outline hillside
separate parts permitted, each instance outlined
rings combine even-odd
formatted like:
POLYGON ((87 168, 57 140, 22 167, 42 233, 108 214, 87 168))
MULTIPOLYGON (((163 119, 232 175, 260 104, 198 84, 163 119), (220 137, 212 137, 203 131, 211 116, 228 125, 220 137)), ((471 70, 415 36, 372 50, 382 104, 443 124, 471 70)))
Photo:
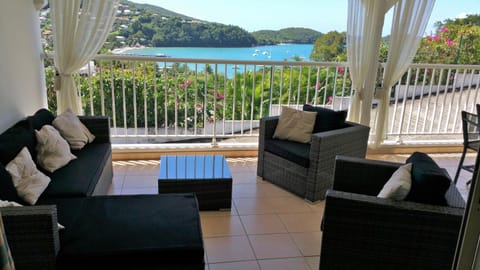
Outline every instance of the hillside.
POLYGON ((252 32, 252 35, 256 38, 258 45, 268 45, 282 43, 289 43, 310 44, 314 43, 316 39, 323 35, 321 33, 311 29, 305 28, 291 28, 287 28, 276 31, 270 30, 263 30, 252 32))
MULTIPOLYGON (((141 46, 150 47, 249 47, 259 45, 267 45, 283 43, 292 43, 311 44, 322 34, 314 30, 303 28, 288 28, 277 31, 264 30, 250 33, 237 26, 204 21, 171 11, 160 7, 147 4, 139 4, 125 0, 121 0, 117 12, 117 17, 110 33, 103 48, 103 52, 124 47, 137 47, 141 46)), ((42 24, 42 34, 45 50, 53 50, 53 45, 49 10, 48 6, 41 11, 40 20, 42 24)))

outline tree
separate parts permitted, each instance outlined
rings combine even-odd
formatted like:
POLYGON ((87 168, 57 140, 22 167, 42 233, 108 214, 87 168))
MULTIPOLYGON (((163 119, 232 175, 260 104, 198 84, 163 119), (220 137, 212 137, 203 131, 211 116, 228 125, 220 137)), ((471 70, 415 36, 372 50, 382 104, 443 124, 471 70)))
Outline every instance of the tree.
POLYGON ((310 59, 318 61, 346 61, 346 50, 345 46, 346 34, 345 32, 340 33, 336 31, 331 31, 320 37, 315 41, 310 58, 310 59))

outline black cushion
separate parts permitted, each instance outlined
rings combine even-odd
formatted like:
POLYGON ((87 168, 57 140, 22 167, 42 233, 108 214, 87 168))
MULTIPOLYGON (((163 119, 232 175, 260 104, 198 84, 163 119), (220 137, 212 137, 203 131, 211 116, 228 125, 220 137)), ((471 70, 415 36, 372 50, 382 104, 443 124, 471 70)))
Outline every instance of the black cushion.
POLYGON ((0 200, 14 201, 21 204, 25 204, 25 202, 19 197, 15 188, 13 184, 11 176, 9 173, 1 163, 0 165, 0 200))
POLYGON ((157 266, 189 264, 202 266, 204 257, 203 243, 197 201, 193 193, 182 194, 141 195, 121 196, 99 196, 93 197, 56 200, 59 223, 65 226, 65 230, 60 231, 61 248, 57 258, 58 269, 134 269, 165 269, 157 266))
POLYGON ((40 109, 33 115, 29 117, 28 118, 28 119, 32 126, 35 130, 39 130, 45 125, 52 125, 52 123, 55 118, 55 117, 51 112, 46 109, 40 109))
POLYGON ((313 133, 315 133, 342 128, 346 126, 345 121, 347 114, 347 110, 340 111, 336 111, 321 107, 313 106, 306 104, 302 107, 304 111, 308 111, 317 112, 316 120, 314 126, 313 133))
POLYGON ((310 144, 306 143, 302 143, 291 141, 285 140, 281 140, 271 139, 265 141, 265 150, 271 153, 281 157, 297 164, 306 168, 308 168, 309 164, 310 144))
POLYGON ((406 199, 407 200, 422 203, 438 205, 447 205, 445 198, 445 194, 451 183, 449 176, 436 164, 434 160, 425 153, 415 152, 405 161, 408 163, 412 163, 412 184, 411 189, 406 199))
POLYGON ((57 170, 53 173, 47 172, 38 166, 39 169, 51 178, 51 182, 40 198, 51 197, 75 197, 88 196, 92 194, 104 168, 111 155, 111 147, 109 143, 90 143, 80 150, 71 152, 78 158, 71 161, 65 166, 57 170))
POLYGON ((0 163, 6 166, 11 160, 15 158, 17 154, 21 151, 23 147, 27 147, 34 160, 36 156, 35 145, 35 135, 33 130, 28 120, 25 119, 18 122, 13 126, 8 129, 0 135, 0 163))

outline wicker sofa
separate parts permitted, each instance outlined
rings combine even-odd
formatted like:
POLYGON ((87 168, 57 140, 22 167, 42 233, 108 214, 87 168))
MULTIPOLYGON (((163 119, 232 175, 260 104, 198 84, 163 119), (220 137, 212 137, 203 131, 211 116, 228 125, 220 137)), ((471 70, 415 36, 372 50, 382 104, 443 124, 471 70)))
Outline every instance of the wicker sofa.
POLYGON ((396 169, 403 164, 341 156, 336 159, 334 182, 333 189, 327 192, 324 216, 322 226, 323 233, 322 237, 320 269, 451 269, 461 223, 465 205, 464 200, 453 183, 445 194, 446 205, 434 205, 408 201, 396 201, 377 197, 378 193, 396 169))
MULTIPOLYGON (((347 155, 359 157, 365 157, 369 132, 369 127, 349 122, 343 122, 329 130, 313 133, 311 143, 301 143, 284 140, 272 139, 280 116, 264 117, 260 121, 260 127, 257 172, 258 176, 312 202, 324 199, 326 191, 332 187, 335 158, 338 155, 347 155)), ((315 125, 319 121, 317 117, 315 125)))
MULTIPOLYGON (((80 117, 81 120, 96 137, 94 141, 78 151, 73 152, 78 158, 53 173, 43 172, 50 176, 51 181, 34 206, 12 207, 0 208, 1 213, 16 269, 190 269, 204 269, 204 253, 197 199, 194 194, 172 194, 150 195, 106 196, 113 176, 108 118, 104 117, 80 117), (58 229, 58 222, 66 228, 58 229)), ((27 146, 31 152, 35 153, 35 138, 32 131, 52 122, 53 115, 46 110, 40 110, 34 115, 20 121, 0 135, 0 200, 15 201, 26 205, 18 196, 13 188, 12 180, 4 166, 23 146, 27 146)))

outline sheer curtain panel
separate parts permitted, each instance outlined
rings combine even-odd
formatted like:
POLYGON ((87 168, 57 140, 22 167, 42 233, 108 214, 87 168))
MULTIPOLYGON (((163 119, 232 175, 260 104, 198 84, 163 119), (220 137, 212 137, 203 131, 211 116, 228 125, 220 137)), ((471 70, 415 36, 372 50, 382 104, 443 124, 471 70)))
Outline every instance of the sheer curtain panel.
POLYGON ((348 120, 370 126, 370 117, 376 77, 377 73, 379 52, 381 37, 384 21, 385 13, 392 7, 396 0, 380 0, 376 1, 366 0, 349 0, 348 7, 347 36, 347 48, 348 64, 352 82, 352 87, 354 91, 350 104, 348 120))
POLYGON ((379 103, 375 129, 375 138, 374 140, 376 147, 382 142, 385 136, 389 110, 390 95, 392 86, 397 82, 407 69, 414 57, 419 45, 429 20, 435 1, 433 0, 418 0, 414 1, 408 0, 399 0, 395 6, 394 9, 388 56, 384 72, 382 87, 376 92, 379 103))
POLYGON ((69 108, 78 114, 82 114, 81 98, 79 94, 72 74, 76 72, 90 60, 99 51, 111 30, 115 17, 118 4, 118 0, 50 0, 55 53, 54 58, 55 66, 59 75, 59 89, 57 103, 57 112, 60 113, 69 108))

